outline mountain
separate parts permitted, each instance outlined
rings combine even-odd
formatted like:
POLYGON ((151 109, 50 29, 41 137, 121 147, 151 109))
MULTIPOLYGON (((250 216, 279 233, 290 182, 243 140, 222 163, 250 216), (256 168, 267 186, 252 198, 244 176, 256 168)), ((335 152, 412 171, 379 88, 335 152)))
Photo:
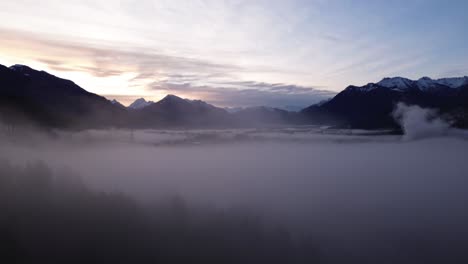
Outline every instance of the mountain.
POLYGON ((417 105, 428 108, 436 108, 443 114, 453 117, 456 125, 464 128, 468 123, 466 117, 466 113, 468 113, 468 76, 457 78, 446 78, 434 80, 428 77, 424 77, 418 80, 412 80, 400 77, 390 78, 385 78, 377 83, 372 83, 362 86, 350 86, 330 100, 319 105, 313 105, 301 111, 309 120, 324 123, 328 122, 335 125, 352 127, 369 128, 397 127, 397 125, 391 115, 397 103, 401 102, 412 105, 417 105))
POLYGON ((9 124, 14 125, 21 122, 27 124, 33 123, 46 127, 69 128, 77 129, 108 127, 159 128, 251 127, 275 124, 284 124, 291 116, 288 111, 265 107, 239 109, 234 113, 230 113, 225 109, 217 107, 200 100, 183 99, 174 95, 169 95, 157 102, 147 101, 143 98, 138 99, 127 108, 116 100, 110 100, 87 91, 71 81, 60 78, 43 71, 38 71, 23 65, 15 65, 10 67, 0 66, 0 120, 9 124))
POLYGON ((238 111, 229 112, 224 108, 217 107, 200 100, 195 100, 183 99, 174 95, 167 95, 166 97, 157 102, 133 112, 133 124, 138 127, 163 127, 196 128, 256 127, 290 124, 297 122, 299 114, 279 109, 267 107, 256 107, 235 109, 238 111))
POLYGON ((228 124, 229 114, 225 109, 219 108, 200 100, 195 100, 183 99, 174 95, 168 95, 159 101, 151 104, 143 108, 138 109, 132 113, 132 124, 139 127, 204 127, 223 126, 228 124))
POLYGON ((127 107, 130 109, 132 109, 137 110, 142 109, 154 103, 153 101, 147 101, 143 98, 138 98, 140 99, 135 100, 132 104, 127 107))
POLYGON ((468 77, 466 76, 464 77, 450 78, 446 78, 438 79, 434 80, 428 77, 423 77, 416 81, 400 77, 389 78, 385 78, 381 81, 376 84, 393 90, 403 91, 402 92, 412 89, 428 92, 432 92, 436 91, 441 90, 448 92, 451 90, 446 88, 457 89, 464 85, 468 84, 468 77))
POLYGON ((118 101, 115 99, 111 100, 110 99, 111 104, 112 104, 120 108, 121 109, 126 109, 126 107, 118 101))
POLYGON ((251 107, 242 109, 231 114, 232 119, 232 123, 240 127, 252 127, 273 126, 280 125, 297 124, 301 122, 300 114, 296 112, 292 112, 281 109, 262 106, 257 107, 251 107))
POLYGON ((360 86, 350 86, 332 98, 306 108, 298 113, 270 107, 254 107, 238 109, 231 111, 217 107, 200 100, 183 99, 174 95, 169 95, 156 103, 140 98, 127 108, 115 100, 110 101, 98 95, 88 92, 73 82, 55 76, 43 71, 38 71, 23 65, 7 67, 0 65, 0 121, 12 126, 22 123, 28 124, 33 123, 41 126, 78 129, 108 127, 157 128, 200 128, 255 127, 302 124, 326 124, 344 127, 371 128, 398 127, 391 114, 398 102, 429 108, 436 108, 445 116, 451 117, 457 127, 468 127, 468 77, 433 79, 426 77, 415 80, 399 77, 385 78, 379 82, 360 86))
POLYGON ((281 109, 291 112, 299 112, 306 107, 302 106, 296 105, 286 105, 282 107, 279 107, 279 109, 281 109))
POLYGON ((103 97, 88 92, 71 81, 59 78, 43 71, 38 71, 23 65, 15 65, 8 68, 0 64, 0 119, 9 124, 13 125, 21 122, 28 123, 33 122, 37 124, 52 127, 69 127, 80 128, 108 126, 121 124, 124 110, 114 105, 103 97))
POLYGON ((243 107, 226 107, 224 108, 227 112, 232 113, 234 113, 240 111, 244 109, 243 107))

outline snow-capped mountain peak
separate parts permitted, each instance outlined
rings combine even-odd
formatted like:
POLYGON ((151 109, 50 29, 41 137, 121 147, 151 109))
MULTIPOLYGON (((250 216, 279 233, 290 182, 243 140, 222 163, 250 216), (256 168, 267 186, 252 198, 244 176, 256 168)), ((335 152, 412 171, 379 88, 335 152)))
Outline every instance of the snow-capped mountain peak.
POLYGON ((427 90, 427 89, 436 87, 438 84, 436 81, 428 77, 423 77, 416 81, 416 83, 417 85, 420 90, 427 90))
POLYGON ((139 98, 131 104, 128 108, 134 109, 139 110, 137 109, 142 109, 154 103, 153 101, 147 101, 143 98, 139 98))
POLYGON ((383 87, 390 88, 407 89, 411 87, 412 81, 406 78, 398 77, 394 77, 392 78, 385 78, 379 82, 377 84, 383 87))
POLYGON ((464 77, 448 78, 444 78, 435 80, 428 77, 424 77, 418 80, 417 83, 418 87, 422 90, 426 90, 432 88, 438 88, 436 87, 442 88, 447 87, 455 89, 460 87, 466 84, 468 84, 468 77, 464 77))
POLYGON ((368 83, 367 85, 361 86, 356 86, 352 85, 347 87, 345 90, 345 91, 354 92, 369 92, 378 88, 383 87, 379 85, 374 83, 368 83))
POLYGON ((463 76, 465 77, 444 78, 436 80, 439 84, 447 86, 451 88, 457 88, 463 85, 468 84, 468 76, 463 76))
MULTIPOLYGON (((465 77, 447 78, 438 79, 436 80, 429 77, 423 77, 415 81, 406 78, 398 77, 389 78, 385 78, 381 81, 377 83, 377 85, 398 91, 404 91, 413 87, 418 89, 422 91, 426 91, 434 89, 442 89, 447 87, 452 88, 458 88, 464 85, 468 84, 468 78, 466 75, 465 77)), ((372 90, 373 86, 366 85, 367 90, 372 90)))

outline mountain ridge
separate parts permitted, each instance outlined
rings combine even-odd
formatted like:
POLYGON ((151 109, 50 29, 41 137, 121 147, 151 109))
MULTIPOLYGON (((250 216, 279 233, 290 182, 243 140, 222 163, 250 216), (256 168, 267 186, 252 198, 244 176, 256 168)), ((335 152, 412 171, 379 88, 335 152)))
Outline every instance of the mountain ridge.
POLYGON ((311 120, 319 120, 322 122, 331 122, 336 125, 348 127, 371 128, 393 127, 394 128, 399 126, 391 115, 397 103, 401 102, 410 105, 417 105, 426 108, 432 108, 437 109, 443 114, 455 119, 454 124, 459 127, 468 127, 468 76, 462 77, 450 78, 443 78, 434 80, 428 77, 423 77, 417 80, 412 80, 400 77, 386 78, 376 83, 371 83, 361 86, 350 85, 345 89, 330 100, 320 105, 313 105, 300 111, 311 120))
POLYGON ((32 120, 36 123, 52 127, 78 128, 119 127, 144 128, 167 128, 257 127, 276 125, 287 125, 324 124, 344 127, 369 128, 398 127, 391 114, 397 103, 415 104, 424 107, 440 109, 441 114, 450 115, 455 119, 454 125, 461 127, 468 127, 468 76, 460 77, 433 79, 426 77, 415 80, 399 77, 385 78, 378 82, 359 86, 350 85, 334 97, 296 112, 266 106, 230 109, 221 108, 199 100, 184 99, 170 93, 158 102, 147 101, 143 98, 138 99, 127 108, 115 100, 111 100, 87 91, 70 80, 62 79, 43 71, 38 71, 24 65, 14 65, 8 68, 0 64, 0 119, 13 124, 19 120, 32 120))
POLYGON ((15 65, 11 67, 0 66, 0 112, 4 120, 8 120, 9 123, 27 122, 27 120, 53 127, 87 127, 92 126, 96 127, 107 126, 113 123, 118 124, 116 117, 123 110, 111 104, 106 98, 87 91, 71 81, 54 76, 44 71, 38 71, 23 65, 15 65))

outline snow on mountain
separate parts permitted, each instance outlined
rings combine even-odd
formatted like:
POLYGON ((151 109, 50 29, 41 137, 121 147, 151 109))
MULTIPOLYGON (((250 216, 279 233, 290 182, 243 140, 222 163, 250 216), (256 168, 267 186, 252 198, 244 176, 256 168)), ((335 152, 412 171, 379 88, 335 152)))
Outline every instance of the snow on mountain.
POLYGON ((424 77, 418 80, 417 83, 418 87, 422 90, 426 90, 432 88, 438 88, 436 87, 443 88, 448 87, 454 89, 458 88, 465 84, 468 84, 468 77, 464 76, 466 77, 447 78, 443 78, 435 80, 432 79, 428 77, 424 77))
POLYGON ((444 78, 436 80, 437 82, 438 83, 447 86, 451 88, 457 88, 463 85, 468 84, 468 76, 463 76, 465 77, 446 78, 444 78))
MULTIPOLYGON (((386 78, 375 84, 379 86, 387 88, 397 91, 403 92, 407 90, 412 88, 416 88, 422 91, 428 91, 434 89, 454 88, 455 89, 460 87, 463 85, 468 84, 468 76, 463 77, 449 78, 444 78, 435 80, 428 77, 422 77, 416 81, 400 77, 386 78)), ((372 83, 361 87, 354 88, 354 90, 359 90, 364 92, 374 90, 372 89, 378 88, 372 83)))
POLYGON ((369 92, 378 88, 383 87, 379 85, 374 83, 370 83, 364 86, 353 86, 353 85, 346 88, 347 91, 349 91, 356 92, 354 91, 361 92, 369 92))
POLYGON ((393 78, 385 78, 379 82, 377 84, 383 87, 390 88, 407 89, 411 87, 413 82, 413 81, 410 80, 406 78, 399 77, 395 77, 393 78))
POLYGON ((423 91, 428 89, 437 87, 437 86, 441 84, 439 84, 434 80, 428 77, 423 77, 416 81, 416 83, 418 88, 423 91))
POLYGON ((154 103, 153 101, 147 101, 143 98, 140 98, 133 102, 128 108, 134 109, 137 110, 142 109, 154 103))

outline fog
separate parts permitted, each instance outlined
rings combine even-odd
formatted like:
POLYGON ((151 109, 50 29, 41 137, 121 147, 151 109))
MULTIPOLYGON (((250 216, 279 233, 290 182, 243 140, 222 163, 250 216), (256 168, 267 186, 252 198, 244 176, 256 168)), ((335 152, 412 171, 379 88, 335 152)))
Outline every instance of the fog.
POLYGON ((409 106, 402 103, 399 103, 396 107, 393 113, 394 118, 396 119, 401 126, 404 132, 404 139, 411 140, 425 138, 446 136, 467 138, 468 133, 465 131, 457 129, 451 127, 451 121, 449 117, 440 116, 437 110, 433 109, 425 109, 415 105, 409 106))
POLYGON ((118 130, 70 132, 59 131, 47 132, 20 131, 2 134, 0 158, 19 168, 41 161, 54 172, 71 171, 93 190, 128 195, 144 207, 174 197, 180 197, 196 208, 211 208, 215 210, 238 210, 259 217, 264 224, 281 225, 294 237, 311 237, 322 263, 420 263, 468 260, 468 213, 467 209, 468 138, 463 131, 451 129, 449 124, 430 110, 400 105, 394 113, 403 126, 404 135, 393 135, 383 131, 343 130, 312 126, 256 130, 181 130, 175 131, 153 130, 118 130))

